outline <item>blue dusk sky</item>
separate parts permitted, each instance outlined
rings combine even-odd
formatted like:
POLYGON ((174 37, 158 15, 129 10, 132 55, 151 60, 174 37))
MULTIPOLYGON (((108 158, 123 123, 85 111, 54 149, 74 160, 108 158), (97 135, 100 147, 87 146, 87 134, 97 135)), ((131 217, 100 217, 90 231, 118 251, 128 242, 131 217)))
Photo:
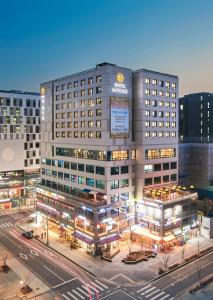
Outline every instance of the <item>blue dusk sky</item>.
POLYGON ((178 75, 180 80, 180 95, 201 91, 213 92, 213 0, 207 0, 61 0, 0 0, 1 13, 0 24, 0 89, 16 89, 32 91, 39 91, 39 83, 94 67, 97 64, 105 61, 133 69, 145 68, 162 72, 178 75))

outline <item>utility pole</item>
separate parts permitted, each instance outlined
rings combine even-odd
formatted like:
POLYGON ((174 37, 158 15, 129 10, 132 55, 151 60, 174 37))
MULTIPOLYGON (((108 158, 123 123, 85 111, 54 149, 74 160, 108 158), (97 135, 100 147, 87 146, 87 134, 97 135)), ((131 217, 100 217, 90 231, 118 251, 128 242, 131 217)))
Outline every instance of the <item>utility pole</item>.
POLYGON ((47 245, 49 245, 49 229, 48 216, 46 218, 46 223, 47 237, 47 245))

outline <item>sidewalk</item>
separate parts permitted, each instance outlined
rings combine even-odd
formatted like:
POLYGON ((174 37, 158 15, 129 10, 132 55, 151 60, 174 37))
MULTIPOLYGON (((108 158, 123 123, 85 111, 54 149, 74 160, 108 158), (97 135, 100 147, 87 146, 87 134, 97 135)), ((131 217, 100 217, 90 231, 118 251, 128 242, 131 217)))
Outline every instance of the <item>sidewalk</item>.
MULTIPOLYGON (((96 257, 91 256, 85 252, 85 250, 81 248, 77 249, 70 249, 70 243, 63 238, 59 238, 58 234, 49 229, 49 246, 83 268, 96 276, 121 284, 122 283, 130 283, 146 281, 153 279, 159 268, 164 266, 164 258, 169 255, 168 266, 182 262, 180 247, 176 247, 172 250, 170 252, 164 253, 159 252, 155 258, 151 258, 147 261, 144 261, 134 265, 127 265, 120 261, 129 253, 129 245, 123 244, 120 249, 121 250, 112 260, 112 262, 108 262, 104 260, 101 260, 100 256, 96 257)), ((198 246, 197 237, 187 242, 184 247, 185 249, 184 257, 186 258, 198 252, 198 246)), ((44 232, 36 223, 24 223, 24 224, 17 225, 24 230, 34 230, 34 234, 41 235, 42 231, 44 232)), ((199 250, 201 251, 213 245, 213 241, 199 236, 199 250)), ((141 250, 141 246, 136 243, 131 243, 131 251, 141 250)), ((42 238, 41 242, 46 243, 46 238, 42 238)))
POLYGON ((9 209, 0 209, 0 216, 4 216, 5 215, 19 212, 29 210, 33 210, 34 208, 34 206, 32 205, 30 206, 21 206, 20 208, 18 207, 13 208, 9 209))
POLYGON ((31 287, 33 291, 27 295, 27 299, 31 297, 35 298, 36 295, 46 293, 49 291, 49 287, 46 285, 15 258, 9 254, 9 258, 7 260, 7 264, 10 268, 10 271, 7 273, 0 272, 0 289, 1 293, 0 296, 0 300, 4 300, 8 299, 12 300, 21 299, 23 295, 20 293, 20 289, 22 285, 27 284, 31 287))

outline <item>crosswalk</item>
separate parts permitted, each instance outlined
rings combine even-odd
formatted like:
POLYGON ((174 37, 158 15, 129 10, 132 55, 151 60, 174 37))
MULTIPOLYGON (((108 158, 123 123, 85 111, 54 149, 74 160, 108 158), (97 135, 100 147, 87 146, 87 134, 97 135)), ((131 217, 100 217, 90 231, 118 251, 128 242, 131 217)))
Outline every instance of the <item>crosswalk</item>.
POLYGON ((145 286, 137 291, 137 295, 138 294, 144 297, 143 298, 143 299, 152 300, 172 300, 175 298, 170 296, 170 295, 156 287, 155 287, 150 284, 146 285, 148 286, 145 286))
POLYGON ((81 300, 90 299, 94 297, 96 299, 98 299, 98 295, 108 289, 108 287, 104 284, 99 281, 100 280, 96 280, 93 282, 91 282, 84 285, 82 285, 70 290, 71 291, 67 291, 62 294, 63 299, 68 300, 81 300))
POLYGON ((9 222, 7 223, 0 223, 0 228, 6 228, 12 226, 13 226, 13 224, 9 222))

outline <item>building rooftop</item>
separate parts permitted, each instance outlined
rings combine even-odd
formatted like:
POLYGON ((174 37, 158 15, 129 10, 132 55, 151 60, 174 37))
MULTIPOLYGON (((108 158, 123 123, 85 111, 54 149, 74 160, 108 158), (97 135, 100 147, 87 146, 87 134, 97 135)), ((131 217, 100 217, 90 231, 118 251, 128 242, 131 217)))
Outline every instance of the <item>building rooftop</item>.
POLYGON ((18 90, 0 90, 0 93, 7 93, 14 94, 29 95, 36 96, 40 96, 40 93, 34 92, 30 92, 18 90))
POLYGON ((161 202, 162 204, 166 204, 186 199, 190 197, 194 198, 198 195, 197 194, 194 190, 194 186, 191 186, 188 188, 178 185, 170 185, 168 186, 164 186, 156 188, 148 188, 144 189, 144 200, 154 200, 157 202, 161 202))

